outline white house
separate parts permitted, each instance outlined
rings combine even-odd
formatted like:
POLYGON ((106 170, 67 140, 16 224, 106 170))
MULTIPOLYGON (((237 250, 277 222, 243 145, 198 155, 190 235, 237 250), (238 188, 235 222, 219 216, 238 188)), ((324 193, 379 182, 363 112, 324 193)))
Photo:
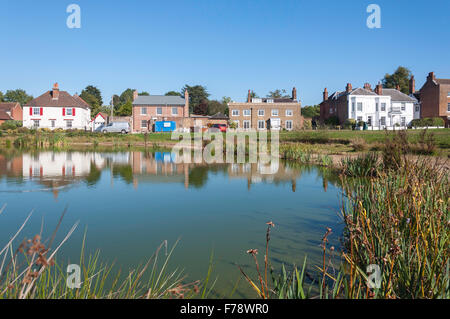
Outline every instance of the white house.
POLYGON ((108 123, 108 116, 106 113, 100 112, 94 117, 94 118, 92 121, 92 130, 95 131, 100 128, 107 125, 108 123))
POLYGON ((27 103, 23 108, 23 126, 30 128, 43 128, 54 129, 58 128, 65 129, 77 129, 86 130, 90 128, 91 116, 91 110, 89 105, 81 98, 77 95, 72 96, 67 91, 60 91, 57 83, 55 83, 52 90, 45 93, 27 103))
POLYGON ((346 87, 346 91, 333 93, 329 98, 326 88, 323 94, 325 100, 320 104, 321 114, 321 120, 325 121, 335 116, 342 125, 347 119, 353 119, 357 122, 363 121, 367 124, 369 128, 374 130, 383 129, 406 128, 412 120, 419 117, 420 112, 416 112, 416 100, 396 89, 390 89, 382 88, 381 84, 377 85, 374 91, 371 90, 370 85, 366 83, 363 88, 352 89, 350 82, 346 87))

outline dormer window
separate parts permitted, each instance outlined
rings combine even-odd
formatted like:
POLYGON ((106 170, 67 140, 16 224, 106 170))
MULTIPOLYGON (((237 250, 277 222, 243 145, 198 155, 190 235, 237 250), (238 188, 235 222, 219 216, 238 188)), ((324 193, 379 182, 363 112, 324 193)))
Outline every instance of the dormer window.
POLYGON ((274 103, 274 100, 272 99, 267 99, 266 102, 269 103, 274 103))
POLYGON ((262 103, 262 99, 260 98, 252 98, 252 103, 262 103))

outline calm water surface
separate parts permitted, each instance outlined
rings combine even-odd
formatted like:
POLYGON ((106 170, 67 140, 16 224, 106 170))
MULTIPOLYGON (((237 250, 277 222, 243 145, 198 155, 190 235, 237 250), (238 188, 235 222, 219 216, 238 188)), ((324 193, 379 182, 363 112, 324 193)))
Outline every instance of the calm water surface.
MULTIPOLYGON (((282 263, 301 264, 306 254, 311 265, 320 262, 320 241, 327 226, 333 229, 332 244, 338 247, 338 237, 343 229, 339 215, 340 195, 336 177, 321 168, 299 166, 293 163, 281 163, 277 173, 273 175, 261 175, 257 164, 207 165, 195 165, 175 164, 171 153, 156 152, 152 153, 136 152, 111 153, 42 151, 29 153, 0 153, 0 206, 8 204, 0 219, 0 248, 13 235, 29 213, 34 210, 32 217, 21 237, 32 237, 44 225, 44 237, 50 235, 57 223, 64 208, 69 207, 59 234, 60 240, 76 221, 80 222, 76 232, 65 246, 60 260, 76 262, 79 258, 83 234, 87 231, 87 249, 92 252, 99 249, 103 260, 116 263, 120 267, 127 269, 144 262, 164 239, 171 245, 181 238, 172 260, 172 266, 183 268, 189 279, 202 279, 206 276, 210 254, 214 251, 214 277, 218 277, 214 293, 227 296, 241 276, 236 264, 252 269, 254 265, 245 251, 252 248, 259 249, 262 263, 264 253, 266 221, 273 220, 276 225, 271 236, 271 262, 278 270, 282 263)), ((249 292, 247 285, 242 280, 234 297, 256 297, 249 292)))

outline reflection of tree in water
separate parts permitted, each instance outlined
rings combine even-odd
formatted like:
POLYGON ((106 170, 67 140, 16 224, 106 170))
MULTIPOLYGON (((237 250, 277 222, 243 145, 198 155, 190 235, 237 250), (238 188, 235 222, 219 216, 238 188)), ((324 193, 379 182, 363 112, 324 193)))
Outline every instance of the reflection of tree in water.
POLYGON ((114 165, 112 169, 113 176, 116 177, 120 176, 126 183, 131 184, 133 183, 133 175, 132 166, 130 165, 114 165))
POLYGON ((213 173, 226 173, 227 171, 228 164, 215 164, 217 165, 211 164, 213 165, 203 165, 194 167, 190 170, 189 175, 189 185, 195 187, 195 188, 199 188, 203 187, 206 183, 208 179, 208 175, 210 172, 213 173))
POLYGON ((89 175, 85 178, 86 182, 88 186, 93 186, 100 180, 101 176, 101 170, 99 170, 95 164, 96 163, 91 162, 89 175))

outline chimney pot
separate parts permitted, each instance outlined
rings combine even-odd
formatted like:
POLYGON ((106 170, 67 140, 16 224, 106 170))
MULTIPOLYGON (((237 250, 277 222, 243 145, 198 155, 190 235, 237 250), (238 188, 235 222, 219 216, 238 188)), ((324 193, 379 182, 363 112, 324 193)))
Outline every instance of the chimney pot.
POLYGON ((377 95, 382 95, 382 84, 380 83, 378 83, 376 87, 375 92, 377 95))
POLYGON ((295 87, 293 87, 292 94, 292 100, 297 101, 297 91, 295 87))
POLYGON ((186 118, 190 117, 189 110, 189 93, 187 89, 186 89, 184 94, 185 96, 185 102, 184 113, 184 117, 186 118))
POLYGON ((59 87, 58 83, 54 83, 52 91, 52 99, 54 100, 58 100, 59 98, 59 87))
POLYGON ((248 96, 247 101, 249 104, 251 101, 251 91, 249 88, 248 92, 248 96))
POLYGON ((352 84, 351 83, 347 83, 346 90, 346 91, 348 94, 351 90, 352 92, 352 84))

